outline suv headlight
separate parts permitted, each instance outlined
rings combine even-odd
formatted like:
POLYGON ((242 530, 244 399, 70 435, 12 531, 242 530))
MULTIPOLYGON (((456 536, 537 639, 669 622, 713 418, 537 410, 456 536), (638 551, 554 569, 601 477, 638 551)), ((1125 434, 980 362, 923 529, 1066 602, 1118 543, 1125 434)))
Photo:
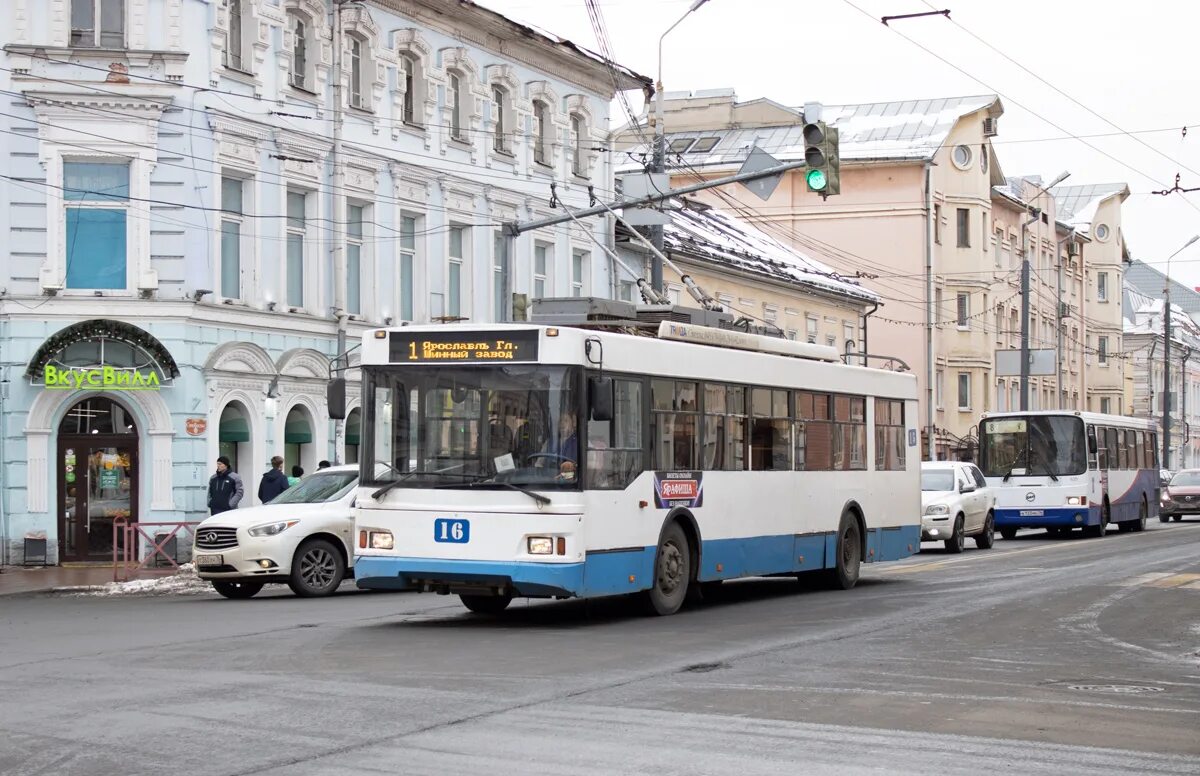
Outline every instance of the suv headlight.
POLYGON ((944 504, 934 504, 926 508, 925 513, 927 515, 939 515, 948 514, 948 506, 944 504))
POLYGON ((253 527, 248 530, 249 535, 255 537, 266 537, 275 536, 300 522, 297 520, 290 520, 260 525, 253 527))

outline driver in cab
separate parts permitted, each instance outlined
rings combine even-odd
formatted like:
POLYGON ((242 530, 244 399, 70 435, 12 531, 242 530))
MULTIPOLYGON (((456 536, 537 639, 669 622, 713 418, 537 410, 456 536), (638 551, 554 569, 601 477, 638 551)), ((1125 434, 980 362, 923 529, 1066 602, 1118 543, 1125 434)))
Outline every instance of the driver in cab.
POLYGON ((558 479, 566 481, 573 480, 576 475, 579 445, 577 430, 577 420, 575 412, 569 408, 563 410, 559 417, 558 442, 548 445, 546 452, 558 456, 560 468, 558 479))

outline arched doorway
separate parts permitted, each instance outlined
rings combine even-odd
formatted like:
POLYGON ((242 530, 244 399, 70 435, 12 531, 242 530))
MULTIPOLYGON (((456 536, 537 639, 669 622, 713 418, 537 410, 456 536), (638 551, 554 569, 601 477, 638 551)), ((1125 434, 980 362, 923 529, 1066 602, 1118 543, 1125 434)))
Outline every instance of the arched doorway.
POLYGON ((61 560, 70 561, 111 559, 113 550, 113 524, 118 517, 136 521, 138 517, 139 466, 138 459, 139 436, 134 417, 124 406, 108 397, 86 398, 70 408, 58 427, 58 487, 59 553, 61 560))
POLYGON ((359 460, 359 448, 361 433, 361 409, 355 408, 348 413, 345 425, 345 464, 357 464, 359 460))
POLYGON ((315 468, 315 460, 312 453, 313 433, 313 422, 309 413, 303 406, 297 405, 291 408, 286 416, 284 430, 284 445, 285 473, 290 475, 294 466, 298 465, 304 468, 306 474, 315 468))
POLYGON ((250 427, 247 413, 240 403, 232 402, 225 406, 220 417, 218 433, 219 455, 230 459, 230 469, 245 476, 241 468, 243 462, 249 465, 249 446, 251 439, 250 427))

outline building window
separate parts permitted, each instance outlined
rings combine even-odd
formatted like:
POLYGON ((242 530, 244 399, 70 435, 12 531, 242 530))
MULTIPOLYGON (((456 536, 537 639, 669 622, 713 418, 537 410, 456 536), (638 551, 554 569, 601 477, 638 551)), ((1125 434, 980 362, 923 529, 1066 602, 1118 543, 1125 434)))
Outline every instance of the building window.
POLYGON ((289 13, 289 25, 293 34, 292 47, 292 60, 289 78, 292 86, 301 90, 311 91, 311 86, 308 74, 308 56, 310 28, 304 17, 294 13, 289 13))
POLYGON ((817 316, 808 315, 806 318, 806 341, 810 344, 816 344, 818 339, 818 330, 819 322, 817 316))
POLYGON ((987 252, 989 247, 989 241, 988 237, 989 233, 988 223, 989 215, 986 211, 981 214, 981 227, 980 232, 983 252, 987 252))
POLYGON ((935 408, 940 409, 944 408, 944 370, 938 369, 935 375, 935 408))
POLYGON ((124 163, 74 162, 65 161, 63 165, 64 197, 66 205, 66 232, 65 237, 66 287, 72 289, 127 289, 127 214, 131 165, 124 163))
POLYGON ((935 203, 934 208, 934 225, 934 242, 941 245, 941 206, 935 203))
POLYGON ((222 297, 229 299, 242 299, 241 278, 241 247, 243 223, 243 206, 244 180, 223 176, 221 192, 221 226, 220 293, 222 297))
POLYGON ((852 346, 855 341, 855 328, 854 324, 847 322, 843 322, 843 328, 844 348, 845 352, 850 352, 853 350, 852 346))
POLYGON ((498 153, 509 154, 508 125, 512 121, 509 116, 508 95, 505 89, 494 85, 492 92, 495 112, 495 123, 493 133, 493 150, 498 153))
POLYGON ((1100 397, 1100 413, 1105 414, 1110 414, 1110 410, 1111 406, 1109 397, 1100 397))
POLYGON ((776 306, 765 303, 763 305, 763 319, 765 322, 772 323, 776 322, 778 317, 778 309, 776 306))
POLYGON ((350 72, 350 106, 364 110, 368 108, 364 95, 367 90, 364 84, 364 42, 356 36, 349 36, 350 72))
POLYGON ((362 288, 363 284, 362 271, 363 240, 364 232, 364 206, 349 204, 347 208, 346 271, 346 295, 347 313, 360 316, 363 312, 362 299, 362 288))
POLYGON ((493 276, 494 308, 493 313, 495 322, 503 320, 507 308, 506 301, 506 291, 510 265, 507 242, 502 231, 497 230, 494 234, 493 257, 493 276))
POLYGON ((304 281, 305 267, 306 215, 307 195, 302 192, 288 191, 287 196, 286 275, 286 302, 289 307, 303 308, 305 300, 305 285, 304 281))
POLYGON ((965 330, 969 328, 970 315, 969 306, 969 294, 961 292, 957 294, 956 319, 956 325, 958 329, 965 330))
POLYGON ((465 250, 469 242, 467 227, 461 226, 451 226, 449 233, 449 259, 447 281, 447 315, 453 318, 462 317, 462 279, 465 250))
POLYGON ((1008 411, 1007 400, 1007 389, 1004 381, 997 381, 996 388, 996 408, 998 412, 1004 412, 1008 411))
POLYGON ((447 100, 450 106, 450 135, 453 140, 465 141, 465 137, 462 124, 462 79, 460 74, 452 71, 448 74, 447 89, 447 100))
POLYGON ((550 145, 550 131, 549 112, 546 103, 539 100, 534 102, 534 161, 539 164, 547 165, 549 156, 548 149, 550 145))
POLYGON ((997 309, 995 315, 995 340, 997 345, 1002 345, 1004 341, 1004 331, 1005 317, 1002 309, 997 309))
POLYGON ((1108 302, 1108 272, 1099 272, 1097 275, 1097 300, 1100 302, 1108 302))
POLYGON ((116 49, 125 49, 125 0, 71 0, 71 29, 70 46, 77 47, 116 49))
POLYGON ((549 257, 552 247, 547 244, 535 244, 534 252, 533 295, 535 299, 546 298, 546 290, 548 282, 549 257))
POLYGON ((935 289, 934 300, 934 321, 935 325, 940 325, 942 321, 943 295, 943 292, 941 288, 935 289))
POLYGON ((574 175, 581 177, 587 177, 588 170, 586 141, 587 133, 586 123, 580 114, 572 114, 570 118, 571 136, 571 145, 573 152, 572 170, 574 175))
POLYGON ((969 209, 963 208, 957 208, 957 247, 963 248, 970 247, 969 223, 970 219, 970 213, 969 209))
POLYGON ((228 36, 225 54, 225 67, 241 71, 246 69, 243 63, 243 13, 242 0, 228 0, 228 36))
POLYGON ((413 216, 401 216, 400 255, 400 315, 402 320, 409 321, 414 320, 414 269, 416 262, 416 220, 413 216))
POLYGON ((1108 363, 1108 336, 1098 336, 1098 364, 1105 367, 1108 363))
POLYGON ((971 406, 971 386, 970 373, 960 372, 958 375, 958 410, 963 411, 970 410, 971 406))
POLYGON ((572 251, 572 268, 571 295, 575 297, 582 297, 584 294, 584 285, 585 267, 589 256, 587 251, 579 250, 572 251))
POLYGON ((635 284, 631 281, 620 281, 618 285, 618 298, 623 301, 632 302, 634 301, 634 294, 635 284))
POLYGON ((402 107, 402 120, 405 124, 412 125, 416 124, 415 117, 416 96, 415 92, 417 80, 417 64, 415 58, 410 55, 400 55, 400 65, 403 73, 404 91, 402 107))

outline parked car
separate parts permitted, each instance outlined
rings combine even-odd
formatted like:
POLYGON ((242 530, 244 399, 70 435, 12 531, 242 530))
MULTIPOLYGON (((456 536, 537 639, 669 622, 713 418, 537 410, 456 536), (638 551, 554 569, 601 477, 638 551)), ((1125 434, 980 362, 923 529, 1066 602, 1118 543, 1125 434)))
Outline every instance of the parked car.
POLYGON ((1181 521, 1183 516, 1200 514, 1200 469, 1184 469, 1174 474, 1161 492, 1159 519, 1164 523, 1172 518, 1176 521, 1181 521))
POLYGON ((193 560, 200 578, 211 582, 216 592, 228 598, 250 598, 269 583, 286 583, 297 596, 310 597, 330 595, 353 571, 353 506, 359 471, 357 466, 334 466, 306 476, 266 505, 228 511, 205 519, 196 529, 193 550, 193 560))
POLYGON ((979 549, 990 549, 994 543, 994 511, 996 496, 977 467, 973 463, 942 461, 921 463, 922 508, 922 541, 943 541, 948 552, 962 553, 966 536, 972 536, 979 549))

